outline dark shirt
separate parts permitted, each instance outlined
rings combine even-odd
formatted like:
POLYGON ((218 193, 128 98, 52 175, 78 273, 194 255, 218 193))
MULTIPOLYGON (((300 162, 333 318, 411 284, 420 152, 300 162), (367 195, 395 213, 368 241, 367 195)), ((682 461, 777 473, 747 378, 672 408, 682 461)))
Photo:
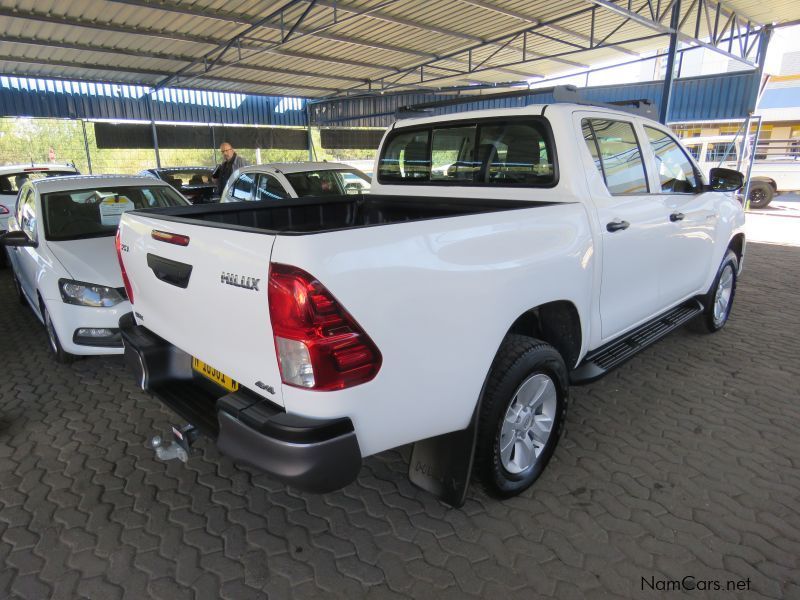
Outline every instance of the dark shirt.
POLYGON ((221 195, 223 192, 226 184, 234 171, 246 165, 246 161, 237 154, 235 152, 233 156, 229 161, 225 161, 220 164, 217 169, 217 194, 221 195))

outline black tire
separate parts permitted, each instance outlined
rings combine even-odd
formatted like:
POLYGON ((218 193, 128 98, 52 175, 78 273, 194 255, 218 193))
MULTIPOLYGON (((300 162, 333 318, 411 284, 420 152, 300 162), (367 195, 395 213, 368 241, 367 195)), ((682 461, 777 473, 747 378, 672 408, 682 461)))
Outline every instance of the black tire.
MULTIPOLYGON (((508 498, 519 494, 531 486, 542 473, 553 454, 563 429, 567 407, 568 374, 563 358, 552 346, 539 340, 519 335, 508 335, 504 341, 494 361, 481 405, 475 461, 475 474, 489 495, 501 498, 508 498), (529 466, 517 472, 507 469, 501 454, 501 435, 507 414, 514 403, 523 383, 533 382, 535 377, 536 383, 550 379, 555 389, 555 399, 549 436, 529 466)), ((535 413, 529 413, 528 422, 535 422, 535 413)), ((516 451, 516 437, 514 442, 511 457, 516 451)))
POLYGON ((727 322, 734 302, 737 282, 738 259, 735 253, 729 248, 719 268, 711 288, 702 300, 705 308, 702 314, 702 321, 707 331, 713 333, 723 328, 727 322), (722 281, 726 281, 729 273, 730 277, 730 294, 724 309, 720 312, 715 310, 722 281))
POLYGON ((56 361, 62 364, 70 364, 78 357, 65 351, 61 345, 60 341, 49 314, 43 303, 42 302, 41 308, 49 343, 50 348, 56 361))
POLYGON ((749 200, 749 206, 752 208, 764 208, 769 205, 774 196, 774 189, 768 182, 752 182, 751 185, 748 196, 749 200))
POLYGON ((18 300, 21 305, 27 305, 27 301, 23 291, 20 283, 15 273, 13 266, 10 266, 9 271, 10 269, 12 280, 18 300))

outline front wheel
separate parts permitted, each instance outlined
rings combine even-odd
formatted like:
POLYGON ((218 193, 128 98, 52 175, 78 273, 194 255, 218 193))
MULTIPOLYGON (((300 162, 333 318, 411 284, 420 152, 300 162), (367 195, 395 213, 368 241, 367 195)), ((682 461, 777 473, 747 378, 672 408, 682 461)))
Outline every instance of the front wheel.
POLYGON ((50 347, 57 362, 64 364, 68 364, 74 361, 76 356, 65 351, 62 347, 56 331, 49 313, 44 305, 42 305, 42 311, 49 341, 50 347))
POLYGON ((720 266, 712 286, 703 300, 705 308, 702 315, 703 321, 707 330, 712 333, 721 329, 727 323, 734 300, 737 282, 738 262, 737 256, 732 250, 728 250, 720 266))
POLYGON ((503 343, 494 362, 481 407, 475 463, 476 474, 489 495, 504 498, 515 496, 531 486, 542 473, 553 454, 562 430, 567 408, 567 370, 561 355, 547 343, 520 335, 509 335, 503 343))

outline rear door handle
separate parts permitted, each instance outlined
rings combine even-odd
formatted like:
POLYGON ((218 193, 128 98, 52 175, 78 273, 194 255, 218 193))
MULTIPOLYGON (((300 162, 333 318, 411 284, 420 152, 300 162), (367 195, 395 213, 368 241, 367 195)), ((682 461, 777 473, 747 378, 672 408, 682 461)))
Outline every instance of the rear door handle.
POLYGON ((683 220, 685 217, 684 213, 676 212, 671 214, 670 215, 670 220, 671 222, 675 222, 683 220))
POLYGON ((607 231, 614 232, 627 229, 630 225, 630 223, 623 220, 615 219, 607 224, 606 227, 607 231))

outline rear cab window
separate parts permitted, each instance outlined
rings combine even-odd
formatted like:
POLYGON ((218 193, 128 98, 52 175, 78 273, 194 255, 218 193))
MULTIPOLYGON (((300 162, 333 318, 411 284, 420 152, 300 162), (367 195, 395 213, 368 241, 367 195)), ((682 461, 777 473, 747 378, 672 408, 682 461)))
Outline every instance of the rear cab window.
POLYGON ((613 195, 648 193, 649 188, 641 150, 632 122, 595 118, 585 118, 581 123, 584 140, 598 169, 603 177, 609 192, 613 195))
POLYGON ((557 184, 557 165, 554 145, 549 124, 542 116, 489 119, 467 123, 459 122, 398 129, 389 136, 384 144, 378 167, 378 181, 383 184, 535 187, 551 187, 557 184))

